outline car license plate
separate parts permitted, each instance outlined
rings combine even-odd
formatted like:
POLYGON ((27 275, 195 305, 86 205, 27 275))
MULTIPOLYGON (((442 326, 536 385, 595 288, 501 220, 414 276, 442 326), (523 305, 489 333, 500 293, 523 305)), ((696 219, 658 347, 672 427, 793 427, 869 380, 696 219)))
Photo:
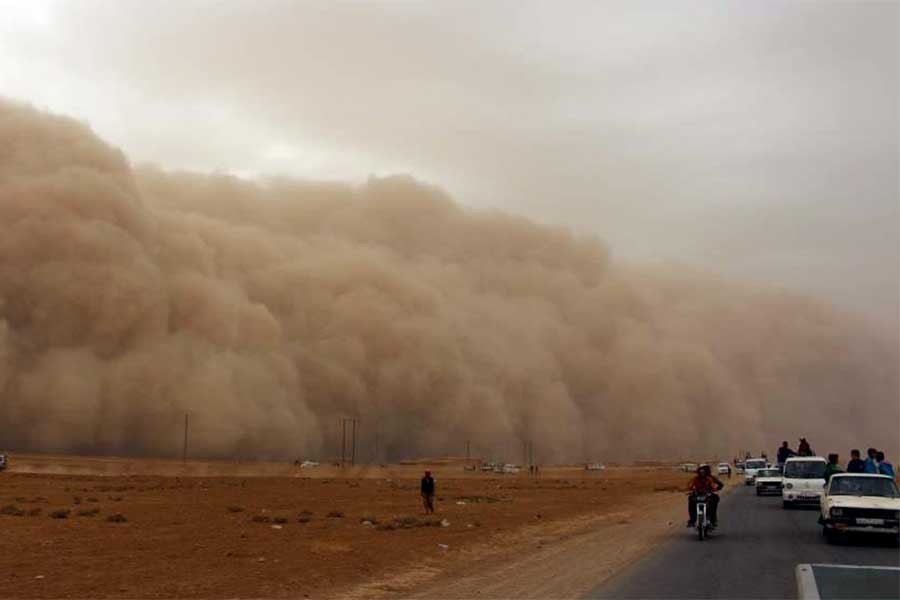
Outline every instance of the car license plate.
POLYGON ((855 523, 862 525, 884 525, 884 519, 878 518, 857 518, 855 523))

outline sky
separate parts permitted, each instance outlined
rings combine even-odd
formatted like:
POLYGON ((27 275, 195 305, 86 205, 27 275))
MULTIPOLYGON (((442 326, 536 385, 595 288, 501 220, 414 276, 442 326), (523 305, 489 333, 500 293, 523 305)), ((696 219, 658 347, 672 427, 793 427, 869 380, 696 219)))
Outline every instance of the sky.
POLYGON ((619 260, 646 263, 684 263, 737 279, 759 281, 811 293, 896 331, 900 304, 900 208, 898 204, 898 4, 894 2, 373 2, 49 1, 0 0, 0 94, 80 119, 137 163, 253 177, 284 175, 313 179, 364 181, 370 176, 405 173, 443 188, 468 207, 506 211, 602 237, 619 260))

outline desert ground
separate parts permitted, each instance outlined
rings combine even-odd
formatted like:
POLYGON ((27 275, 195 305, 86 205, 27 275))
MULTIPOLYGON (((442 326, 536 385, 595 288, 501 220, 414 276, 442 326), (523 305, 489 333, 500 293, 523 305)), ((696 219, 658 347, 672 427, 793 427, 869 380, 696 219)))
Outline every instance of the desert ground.
POLYGON ((611 467, 603 471, 586 471, 577 467, 543 467, 538 476, 475 473, 455 463, 429 464, 437 483, 437 513, 424 516, 417 487, 424 465, 303 469, 284 463, 237 463, 12 455, 10 469, 0 474, 0 596, 27 598, 218 598, 472 596, 577 597, 666 537, 680 532, 687 475, 671 467, 611 467))

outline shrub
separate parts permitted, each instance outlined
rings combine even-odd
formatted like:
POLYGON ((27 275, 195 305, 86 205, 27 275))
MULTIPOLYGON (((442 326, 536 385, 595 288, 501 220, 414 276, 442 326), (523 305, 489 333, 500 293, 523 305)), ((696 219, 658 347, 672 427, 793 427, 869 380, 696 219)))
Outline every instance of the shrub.
POLYGON ((327 517, 332 518, 344 518, 345 514, 341 511, 335 510, 328 512, 327 517))
POLYGON ((94 508, 90 509, 83 509, 78 511, 78 516, 89 517, 95 516, 100 513, 100 508, 94 508))
POLYGON ((58 509, 51 512, 49 516, 55 519, 67 519, 71 511, 68 509, 58 509))
POLYGON ((297 520, 298 523, 307 523, 311 521, 310 517, 301 515, 297 520))
POLYGON ((255 515, 251 518, 252 522, 261 523, 267 523, 271 522, 271 518, 269 516, 265 515, 255 515))
POLYGON ((273 518, 273 522, 277 524, 284 524, 288 522, 288 520, 286 517, 278 516, 273 518))
POLYGON ((402 528, 410 528, 420 526, 420 521, 416 517, 410 516, 403 516, 395 519, 395 523, 402 528))
POLYGON ((106 521, 116 523, 122 523, 127 522, 127 518, 119 512, 114 514, 107 517, 106 521))
POLYGON ((0 509, 0 514, 12 516, 24 516, 25 511, 21 509, 14 505, 6 505, 0 509))
POLYGON ((228 506, 227 509, 228 512, 235 513, 243 512, 245 510, 241 507, 237 506, 228 506))

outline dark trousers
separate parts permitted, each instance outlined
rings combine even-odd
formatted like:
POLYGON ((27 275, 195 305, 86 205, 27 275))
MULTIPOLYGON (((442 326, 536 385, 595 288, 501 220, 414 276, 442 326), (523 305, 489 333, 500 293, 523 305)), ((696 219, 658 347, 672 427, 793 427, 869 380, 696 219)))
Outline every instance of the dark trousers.
POLYGON ((423 493, 422 495, 424 508, 426 513, 434 513, 434 494, 429 494, 423 493))
MULTIPOLYGON (((707 509, 709 520, 712 524, 717 524, 717 509, 719 501, 719 496, 715 493, 707 495, 707 509)), ((696 504, 697 506, 696 494, 691 494, 688 499, 689 518, 692 523, 696 522, 697 514, 696 504)))

